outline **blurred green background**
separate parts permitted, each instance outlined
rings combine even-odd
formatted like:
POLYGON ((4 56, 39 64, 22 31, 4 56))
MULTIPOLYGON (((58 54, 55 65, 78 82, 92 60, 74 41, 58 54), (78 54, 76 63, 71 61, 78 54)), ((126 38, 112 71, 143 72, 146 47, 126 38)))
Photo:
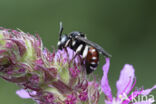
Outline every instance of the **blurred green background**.
MULTIPOLYGON (((111 65, 109 75, 110 84, 111 84, 114 95, 115 95, 116 91, 115 83, 119 76, 120 71, 125 63, 134 64, 134 66, 137 79, 137 84, 136 86, 140 87, 149 88, 156 84, 156 20, 156 2, 153 0, 0 0, 0 26, 7 28, 15 29, 18 28, 24 31, 33 34, 38 33, 43 40, 44 46, 48 47, 52 51, 51 45, 56 47, 58 37, 59 25, 59 21, 62 21, 65 29, 64 32, 68 33, 74 30, 78 30, 87 34, 87 38, 97 43, 106 49, 110 53, 114 56, 111 59, 111 65)), ((15 85, 0 79, 0 104, 34 104, 31 100, 27 100, 21 99, 15 94, 15 90, 19 88, 15 85)), ((102 75, 102 71, 101 68, 105 61, 103 57, 101 57, 100 65, 95 73, 98 75, 98 79, 100 79, 102 75)), ((101 98, 99 104, 103 104, 103 98, 101 98)), ((155 98, 156 100, 156 91, 153 91, 155 98)))

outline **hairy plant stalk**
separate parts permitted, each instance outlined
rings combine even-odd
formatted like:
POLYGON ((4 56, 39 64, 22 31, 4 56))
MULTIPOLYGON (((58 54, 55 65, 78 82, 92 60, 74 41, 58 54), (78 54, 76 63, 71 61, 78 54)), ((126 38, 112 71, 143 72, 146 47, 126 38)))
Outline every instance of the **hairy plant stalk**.
POLYGON ((1 28, 0 31, 0 77, 10 82, 12 82, 20 86, 22 89, 16 92, 20 97, 25 98, 31 98, 39 104, 97 104, 99 97, 99 84, 94 80, 90 81, 86 78, 86 74, 84 65, 81 56, 75 56, 75 54, 72 50, 68 48, 63 50, 59 50, 56 52, 49 52, 47 48, 43 48, 42 41, 38 35, 34 36, 29 34, 30 33, 25 33, 21 31, 12 30, 1 28))

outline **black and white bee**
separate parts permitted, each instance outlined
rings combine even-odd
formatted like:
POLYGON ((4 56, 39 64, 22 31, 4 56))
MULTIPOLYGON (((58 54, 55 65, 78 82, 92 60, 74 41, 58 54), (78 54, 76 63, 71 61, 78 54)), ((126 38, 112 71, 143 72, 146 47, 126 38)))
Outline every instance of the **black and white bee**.
POLYGON ((87 74, 89 74, 93 71, 96 70, 97 67, 99 62, 99 53, 104 55, 106 57, 111 57, 111 55, 105 51, 102 47, 95 43, 87 39, 87 38, 84 33, 78 31, 74 31, 70 33, 68 34, 70 35, 62 34, 63 30, 62 24, 60 21, 60 28, 59 35, 58 48, 61 49, 68 47, 75 51, 76 53, 81 55, 85 61, 86 70, 87 74))

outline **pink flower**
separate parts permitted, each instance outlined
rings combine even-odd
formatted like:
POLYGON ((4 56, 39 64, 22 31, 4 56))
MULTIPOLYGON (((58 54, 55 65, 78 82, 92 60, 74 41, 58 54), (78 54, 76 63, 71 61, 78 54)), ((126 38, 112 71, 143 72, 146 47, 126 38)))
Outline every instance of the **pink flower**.
POLYGON ((97 104, 99 97, 99 86, 95 86, 97 82, 94 80, 88 80, 85 67, 83 64, 83 60, 80 55, 76 55, 76 54, 72 49, 68 48, 51 52, 43 46, 42 40, 38 35, 34 36, 24 32, 20 31, 12 30, 8 29, 0 28, 0 77, 6 80, 16 84, 22 88, 15 93, 23 99, 29 98, 33 100, 38 104, 82 104, 80 103, 87 104, 85 103, 97 104))
POLYGON ((136 90, 132 92, 132 90, 134 87, 136 83, 135 73, 134 73, 135 71, 132 65, 126 64, 121 71, 120 74, 119 80, 116 82, 117 92, 117 93, 116 97, 113 97, 112 94, 108 79, 108 74, 110 63, 110 59, 108 58, 106 58, 106 63, 103 67, 103 76, 101 82, 101 88, 104 93, 106 97, 105 102, 107 104, 133 104, 131 103, 136 104, 152 104, 154 101, 155 100, 150 98, 146 99, 145 99, 141 101, 137 101, 135 98, 139 96, 145 96, 149 95, 152 90, 156 89, 156 85, 149 89, 143 90, 144 89, 138 90, 136 90))

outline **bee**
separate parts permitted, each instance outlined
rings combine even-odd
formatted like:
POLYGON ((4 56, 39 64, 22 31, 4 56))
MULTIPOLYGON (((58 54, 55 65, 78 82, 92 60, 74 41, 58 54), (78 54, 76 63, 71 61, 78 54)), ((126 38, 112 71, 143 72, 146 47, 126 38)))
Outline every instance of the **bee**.
POLYGON ((65 34, 62 34, 63 30, 62 22, 60 22, 60 28, 59 35, 58 48, 62 50, 64 48, 68 47, 72 49, 72 50, 76 52, 76 54, 80 54, 85 61, 85 65, 87 74, 89 74, 95 70, 96 70, 97 67, 99 62, 99 54, 101 54, 105 56, 106 57, 111 57, 111 55, 102 48, 102 47, 95 43, 87 39, 87 38, 84 33, 78 31, 74 31, 68 34, 69 35, 65 34))

